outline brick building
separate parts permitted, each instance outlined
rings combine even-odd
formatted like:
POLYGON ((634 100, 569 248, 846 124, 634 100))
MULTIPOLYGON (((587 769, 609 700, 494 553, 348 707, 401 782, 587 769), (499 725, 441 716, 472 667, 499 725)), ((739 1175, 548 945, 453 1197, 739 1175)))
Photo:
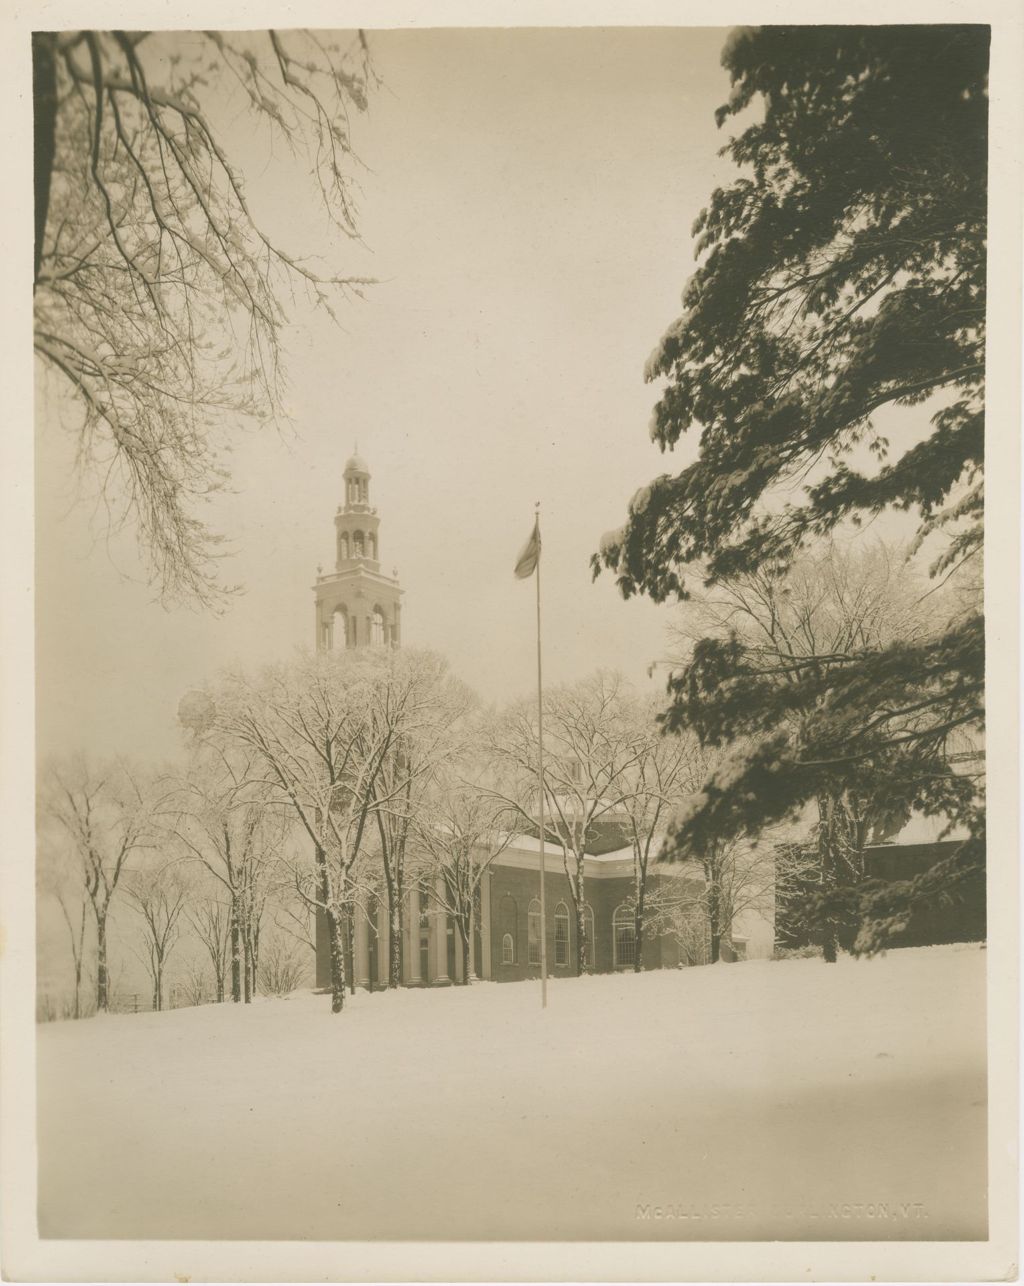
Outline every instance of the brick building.
MULTIPOLYGON (((478 978, 504 982, 540 977, 539 843, 533 836, 517 835, 482 875, 473 953, 473 971, 478 978)), ((586 952, 589 972, 602 973, 633 969, 636 948, 632 898, 633 882, 631 849, 619 849, 585 858, 586 952)), ((403 983, 410 986, 447 985, 463 981, 462 951, 456 926, 429 891, 417 885, 407 892, 403 915, 403 983)), ((560 848, 548 845, 545 866, 546 952, 549 977, 576 975, 576 919, 560 848)), ((358 987, 386 986, 389 951, 387 908, 382 902, 372 900, 357 909, 349 936, 348 968, 358 987)), ((643 956, 644 968, 664 968, 699 962, 691 946, 696 936, 667 927, 662 917, 653 917, 644 934, 643 956)), ((703 885, 698 873, 685 865, 668 867, 648 877, 649 891, 670 884, 673 905, 692 904, 694 926, 700 921, 698 905, 703 885)), ((330 970, 326 925, 318 915, 316 985, 329 986, 330 970)))
MULTIPOLYGON (((335 570, 318 572, 315 584, 315 643, 318 649, 346 649, 377 645, 400 646, 400 588, 397 576, 381 573, 380 516, 370 502, 370 471, 357 452, 344 468, 344 502, 334 516, 335 570)), ((482 877, 472 957, 475 975, 504 982, 540 976, 539 844, 535 836, 515 836, 482 877)), ((633 968, 636 948, 632 907, 633 881, 632 853, 609 817, 585 860, 584 887, 588 970, 599 973, 633 968)), ((412 986, 462 982, 463 960, 458 931, 429 890, 416 885, 406 892, 403 910, 403 983, 412 986)), ((673 967, 703 959, 703 937, 698 914, 684 911, 701 897, 703 880, 696 868, 684 864, 662 868, 648 877, 648 891, 671 887, 675 921, 652 914, 644 933, 643 962, 645 968, 673 967)), ((550 845, 546 865, 546 954, 550 976, 568 976, 576 973, 576 919, 560 848, 550 845)), ((348 977, 364 988, 386 984, 389 954, 387 907, 372 897, 357 908, 348 927, 348 977)), ((330 968, 325 917, 318 911, 316 925, 316 985, 329 986, 330 968)))

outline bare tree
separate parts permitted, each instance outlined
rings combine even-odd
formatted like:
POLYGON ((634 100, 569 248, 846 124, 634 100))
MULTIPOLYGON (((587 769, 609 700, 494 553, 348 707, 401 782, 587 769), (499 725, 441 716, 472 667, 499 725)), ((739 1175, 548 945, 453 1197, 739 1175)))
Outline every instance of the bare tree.
POLYGON ((180 921, 186 905, 186 885, 174 867, 163 865, 131 872, 126 882, 127 897, 142 921, 142 949, 137 954, 148 972, 153 986, 153 1010, 159 1011, 163 1009, 165 975, 169 959, 180 938, 180 921))
MULTIPOLYGON (((544 779, 545 829, 561 848, 576 921, 576 973, 587 972, 585 860, 604 824, 617 828, 626 845, 624 805, 635 789, 634 772, 649 743, 630 714, 628 690, 620 674, 602 671, 576 684, 549 689, 544 695, 545 766, 544 779)), ((500 796, 517 811, 528 827, 536 828, 539 808, 536 706, 525 701, 510 708, 494 728, 492 750, 516 781, 516 792, 500 796), (532 798, 532 805, 520 802, 532 798)))
MULTIPOLYGON (((679 662, 684 663, 702 636, 732 636, 740 640, 751 658, 782 681, 796 683, 812 671, 826 675, 856 652, 881 647, 894 640, 915 641, 928 634, 933 608, 901 549, 878 545, 858 553, 848 553, 832 542, 822 550, 802 556, 783 572, 767 566, 696 591, 681 608, 675 633, 679 662)), ((863 876, 863 853, 870 836, 888 834, 905 820, 905 813, 892 814, 886 809, 882 795, 848 771, 836 775, 816 801, 818 818, 814 828, 819 884, 824 904, 842 887, 857 884, 863 876)), ((750 750, 749 739, 736 739, 706 762, 705 782, 695 786, 695 793, 710 781, 713 788, 731 777, 750 750)), ((827 910, 821 915, 820 938, 826 961, 836 959, 838 922, 827 910)), ((795 703, 779 702, 778 720, 791 723, 797 735, 806 712, 795 703)), ((710 843, 706 860, 714 866, 729 861, 730 844, 710 843)))
POLYGON ((108 959, 108 924, 112 904, 133 855, 151 845, 153 835, 152 806, 135 775, 124 765, 90 767, 84 759, 49 765, 44 774, 39 803, 44 817, 56 824, 70 840, 93 915, 96 934, 96 1007, 105 1012, 110 1005, 110 983, 108 959))
POLYGON ((480 917, 482 880, 497 857, 509 846, 519 811, 505 801, 481 753, 483 747, 478 741, 475 755, 447 765, 433 780, 425 808, 418 815, 415 830, 416 844, 421 860, 421 868, 428 876, 424 884, 429 896, 444 914, 452 918, 459 934, 463 961, 462 982, 467 985, 474 976, 473 943, 480 917))
POLYGON ((332 1012, 342 1012, 346 980, 345 927, 353 914, 354 869, 368 843, 376 814, 399 806, 404 781, 386 789, 382 779, 383 765, 401 747, 401 722, 380 719, 374 692, 399 654, 377 649, 356 656, 338 653, 308 655, 287 666, 273 666, 254 681, 241 673, 230 674, 214 694, 205 694, 185 705, 179 714, 195 736, 210 744, 234 747, 252 758, 257 786, 267 791, 269 801, 287 809, 312 846, 312 867, 295 871, 296 890, 309 906, 324 913, 330 942, 332 1012))
POLYGON ((78 1019, 81 1015, 81 992, 85 952, 85 939, 89 902, 84 886, 80 886, 73 899, 63 886, 55 890, 55 896, 61 910, 68 932, 73 964, 74 980, 74 999, 73 1018, 78 1019))
POLYGON ((296 940, 273 934, 261 953, 259 964, 260 987, 264 994, 271 996, 285 996, 302 986, 308 977, 308 961, 296 940))
POLYGON ((694 789, 694 761, 700 750, 692 739, 665 736, 656 722, 656 703, 623 695, 624 718, 635 725, 635 753, 632 765, 625 774, 626 788, 620 792, 620 808, 633 857, 634 971, 640 972, 643 968, 649 876, 652 857, 656 859, 674 811, 682 800, 694 789))
MULTIPOLYGON (((174 797, 175 807, 171 828, 189 858, 202 866, 224 891, 227 901, 227 930, 230 946, 232 1000, 251 1002, 258 968, 259 932, 272 870, 283 838, 284 820, 282 813, 270 805, 266 790, 253 780, 255 772, 251 755, 225 752, 222 747, 199 746, 186 778, 177 784, 174 797)), ((214 953, 220 948, 220 913, 208 907, 201 917, 199 931, 219 975, 214 953)))
POLYGON ((373 790, 382 802, 374 811, 379 845, 380 871, 388 912, 389 934, 388 978, 390 987, 401 986, 407 849, 411 832, 427 807, 427 792, 436 774, 458 754, 467 731, 465 721, 475 702, 471 691, 449 675, 446 661, 435 653, 408 651, 393 653, 372 688, 371 702, 372 716, 380 734, 392 730, 394 750, 383 759, 373 790))
POLYGON ((343 49, 332 38, 311 32, 221 33, 64 31, 33 34, 35 126, 35 351, 76 407, 80 467, 94 470, 107 503, 137 525, 155 582, 166 597, 214 603, 223 591, 217 575, 218 539, 196 511, 226 481, 223 440, 242 418, 260 423, 281 413, 281 331, 287 320, 281 300, 299 292, 324 308, 365 284, 291 253, 266 231, 233 156, 226 122, 247 108, 270 148, 281 141, 308 175, 333 227, 349 238, 357 236, 350 112, 364 110, 372 79, 366 42, 360 33, 343 49))
POLYGON ((214 988, 214 997, 219 1004, 225 1000, 225 985, 229 970, 231 929, 232 919, 229 906, 216 895, 193 893, 193 909, 189 915, 189 922, 196 936, 210 958, 214 988))
POLYGON ((62 834, 60 843, 47 843, 41 834, 38 862, 37 887, 40 894, 49 894, 56 901, 66 928, 71 955, 74 981, 74 994, 70 1015, 77 1019, 82 1015, 81 994, 87 947, 87 929, 90 913, 89 899, 76 857, 67 853, 66 838, 62 834))

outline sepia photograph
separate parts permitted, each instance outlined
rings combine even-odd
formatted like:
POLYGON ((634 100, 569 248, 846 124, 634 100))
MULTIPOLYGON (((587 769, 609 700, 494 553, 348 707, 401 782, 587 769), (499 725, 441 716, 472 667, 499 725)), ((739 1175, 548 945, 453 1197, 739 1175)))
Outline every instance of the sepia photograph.
MULTIPOLYGON (((1017 385, 986 429, 986 376, 1019 362, 1019 314, 996 337, 988 280, 1019 309, 1019 150, 994 147, 990 89, 1009 68, 987 19, 662 25, 152 23, 144 29, 25 19, 26 235, 33 234, 29 509, 32 666, 20 684, 33 1009, 24 1113, 35 1140, 21 1195, 41 1243, 335 1243, 326 1277, 352 1276, 345 1246, 369 1243, 662 1247, 668 1256, 756 1244, 853 1243, 903 1253, 893 1280, 942 1276, 943 1244, 952 1256, 1008 1245, 1002 1268, 977 1272, 1015 1279, 1016 1034, 991 988, 1016 986, 1017 385), (990 255, 990 224, 1018 235, 1002 267, 990 255), (989 177, 1010 175, 1016 206, 997 206, 989 177), (986 825, 989 771, 1001 792, 998 831, 986 825), (996 461, 996 509, 984 494, 985 455, 996 461), (986 705, 1002 740, 987 754, 986 705)), ((697 1278, 670 1256, 655 1275, 697 1278)))

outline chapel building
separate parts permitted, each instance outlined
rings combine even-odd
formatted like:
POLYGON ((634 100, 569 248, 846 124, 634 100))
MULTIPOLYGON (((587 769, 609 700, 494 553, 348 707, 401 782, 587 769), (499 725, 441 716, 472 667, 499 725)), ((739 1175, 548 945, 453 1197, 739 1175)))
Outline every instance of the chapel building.
MULTIPOLYGON (((344 468, 344 502, 335 513, 335 564, 333 572, 318 572, 315 584, 316 646, 324 650, 401 644, 401 590, 397 576, 381 573, 380 518, 370 502, 370 470, 357 451, 344 468)), ((540 976, 539 842, 536 833, 510 836, 508 844, 481 877, 470 966, 476 978, 512 982, 540 976)), ((610 816, 585 859, 585 954, 588 971, 599 973, 633 969, 637 948, 632 904, 633 866, 625 825, 616 830, 616 819, 610 816)), ((403 908, 402 981, 407 986, 447 985, 463 981, 463 955, 457 927, 440 905, 440 891, 417 882, 405 891, 403 908)), ((548 840, 545 879, 546 953, 550 977, 571 976, 576 972, 577 923, 560 847, 548 840)), ((385 899, 364 896, 347 932, 347 976, 364 989, 387 985, 390 928, 385 899)), ((653 922, 643 936, 644 968, 672 967, 703 962, 707 951, 701 934, 675 931, 653 922)), ((687 864, 664 868, 650 877, 649 887, 671 882, 674 902, 699 904, 704 883, 698 869, 687 864)), ((316 912, 316 986, 330 985, 330 952, 325 915, 316 912)), ((745 951, 745 939, 736 942, 737 951, 745 951)))

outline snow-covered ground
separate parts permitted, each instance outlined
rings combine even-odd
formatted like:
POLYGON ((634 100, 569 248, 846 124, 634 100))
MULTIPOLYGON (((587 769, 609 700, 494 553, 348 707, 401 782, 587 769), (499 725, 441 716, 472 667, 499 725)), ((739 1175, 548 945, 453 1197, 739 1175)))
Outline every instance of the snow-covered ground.
POLYGON ((542 1013, 538 984, 487 984, 429 992, 359 993, 339 1019, 329 1015, 329 998, 305 993, 282 1000, 50 1024, 39 1029, 40 1234, 45 1237, 539 1239, 980 1238, 986 1227, 985 953, 975 946, 898 951, 874 960, 755 962, 676 971, 555 981, 542 1013))

